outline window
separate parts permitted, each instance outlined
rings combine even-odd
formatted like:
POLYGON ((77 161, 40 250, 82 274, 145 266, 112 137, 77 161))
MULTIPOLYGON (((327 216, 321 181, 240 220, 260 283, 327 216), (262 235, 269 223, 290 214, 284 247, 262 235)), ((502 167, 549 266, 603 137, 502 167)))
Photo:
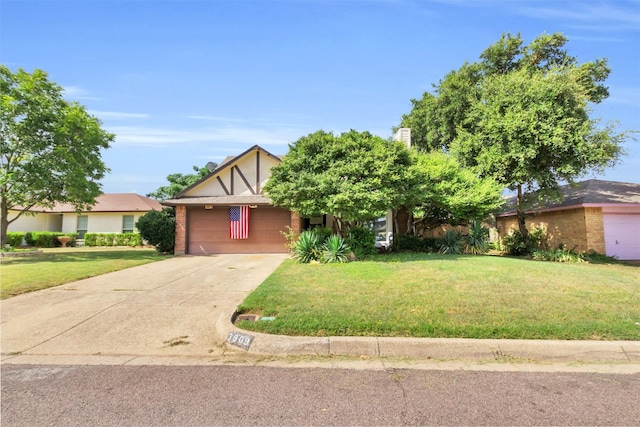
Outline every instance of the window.
POLYGON ((78 239, 84 239, 84 235, 86 234, 88 227, 88 216, 84 215, 81 215, 77 217, 77 227, 78 239))
POLYGON ((123 217, 123 221, 122 232, 125 233, 133 233, 134 231, 134 216, 132 215, 124 215, 123 217))

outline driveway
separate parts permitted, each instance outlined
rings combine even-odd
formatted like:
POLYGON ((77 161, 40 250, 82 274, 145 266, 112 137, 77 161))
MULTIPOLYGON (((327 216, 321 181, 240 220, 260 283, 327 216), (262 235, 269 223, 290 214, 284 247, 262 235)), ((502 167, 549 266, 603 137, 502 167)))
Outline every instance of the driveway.
POLYGON ((239 303, 268 276, 288 256, 284 254, 186 256, 173 258, 7 299, 1 302, 1 344, 3 361, 19 358, 23 363, 28 363, 30 356, 59 356, 68 362, 76 355, 79 359, 88 356, 103 357, 106 364, 123 358, 175 356, 210 356, 223 354, 229 318, 239 303))

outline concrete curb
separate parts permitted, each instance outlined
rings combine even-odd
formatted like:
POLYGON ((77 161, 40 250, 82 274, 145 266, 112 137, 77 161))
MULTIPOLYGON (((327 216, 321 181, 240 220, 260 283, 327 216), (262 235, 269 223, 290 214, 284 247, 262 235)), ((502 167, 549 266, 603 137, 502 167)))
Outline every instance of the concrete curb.
MULTIPOLYGON (((222 337, 226 337, 232 332, 252 336, 253 340, 247 352, 252 354, 281 356, 288 355, 355 356, 448 360, 481 361, 608 363, 640 363, 640 341, 589 341, 468 339, 430 338, 358 337, 298 337, 258 333, 237 328, 231 321, 230 316, 218 318, 216 327, 222 337)), ((239 349, 226 342, 228 349, 239 349)))

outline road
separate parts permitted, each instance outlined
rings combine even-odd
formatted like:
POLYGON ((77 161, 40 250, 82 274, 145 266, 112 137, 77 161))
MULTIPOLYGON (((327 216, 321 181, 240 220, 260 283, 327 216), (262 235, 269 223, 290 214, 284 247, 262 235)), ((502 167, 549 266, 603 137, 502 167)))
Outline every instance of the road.
POLYGON ((407 425, 637 425, 640 421, 640 374, 620 374, 553 372, 491 372, 468 370, 415 370, 405 369, 369 370, 250 366, 102 366, 19 365, 3 364, 2 369, 2 426, 52 425, 56 426, 155 425, 407 425))

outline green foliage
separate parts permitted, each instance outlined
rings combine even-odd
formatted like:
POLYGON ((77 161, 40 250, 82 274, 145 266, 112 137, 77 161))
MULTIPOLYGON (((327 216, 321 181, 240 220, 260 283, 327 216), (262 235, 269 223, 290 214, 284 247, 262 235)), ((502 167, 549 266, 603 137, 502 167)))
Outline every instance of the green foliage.
POLYGON ((591 104, 600 102, 609 95, 605 83, 610 71, 604 58, 581 64, 564 49, 567 40, 562 34, 540 35, 528 45, 524 45, 521 37, 507 34, 480 55, 480 61, 472 64, 465 63, 461 68, 446 75, 435 87, 434 93, 425 93, 421 100, 412 100, 413 108, 410 114, 403 116, 402 125, 412 127, 412 139, 421 150, 445 150, 455 156, 465 168, 470 168, 482 177, 492 177, 502 185, 518 191, 519 231, 526 236, 523 196, 530 188, 553 189, 562 181, 571 182, 591 171, 599 172, 615 164, 623 153, 622 145, 629 132, 617 132, 614 124, 600 125, 598 120, 590 117, 591 104))
POLYGON ((348 257, 351 251, 350 247, 340 235, 332 235, 327 238, 322 247, 321 261, 324 263, 344 263, 348 261, 348 257))
POLYGON ((316 261, 320 259, 323 241, 321 241, 318 233, 308 230, 303 232, 299 235, 293 251, 293 258, 297 260, 301 263, 308 263, 312 261, 316 261))
POLYGON ((464 239, 461 233, 456 230, 452 229, 446 231, 441 243, 440 250, 441 254, 458 254, 462 253, 464 243, 464 239))
POLYGON ((593 264, 618 264, 621 262, 614 256, 608 256, 604 254, 601 254, 593 250, 587 252, 580 255, 587 262, 593 264))
POLYGON ((351 130, 338 136, 323 131, 319 131, 301 138, 293 144, 283 161, 271 169, 271 176, 264 189, 275 205, 285 207, 305 217, 329 213, 335 217, 340 233, 346 236, 350 226, 384 215, 387 210, 403 206, 413 206, 422 196, 423 175, 415 166, 415 160, 402 142, 390 142, 369 133, 351 130))
POLYGON ((540 261, 547 261, 569 263, 580 263, 585 262, 582 256, 576 253, 572 250, 559 248, 551 250, 536 249, 532 250, 531 253, 532 259, 540 261))
POLYGON ((308 231, 317 235, 319 240, 320 244, 322 244, 326 241, 328 237, 332 235, 332 230, 327 227, 315 227, 308 231))
POLYGON ((465 252, 475 255, 483 254, 489 251, 489 231, 486 227, 482 226, 481 222, 477 221, 473 221, 470 228, 467 236, 465 236, 466 243, 465 252))
POLYGON ((173 253, 175 244, 175 210, 166 208, 161 211, 152 210, 140 217, 136 224, 136 228, 139 230, 141 237, 151 245, 153 245, 159 253, 173 253))
MULTIPOLYGON (((173 198, 187 188, 210 174, 210 170, 206 167, 200 168, 196 166, 193 166, 193 170, 197 173, 193 174, 186 174, 176 173, 168 175, 167 178, 169 185, 159 187, 156 191, 147 194, 147 197, 153 198, 157 200, 164 200, 173 198)), ((214 167, 218 166, 214 162, 214 167)))
POLYGON ((294 231, 291 227, 287 225, 286 227, 286 231, 282 230, 281 229, 280 233, 286 240, 285 246, 289 249, 290 253, 294 251, 295 247, 299 234, 294 231))
POLYGON ((31 74, 21 69, 14 73, 5 66, 0 65, 0 165, 0 241, 4 242, 9 223, 34 206, 51 207, 57 202, 69 203, 80 209, 85 209, 93 205, 100 192, 100 181, 108 171, 101 157, 102 150, 108 149, 115 136, 104 131, 99 120, 89 114, 81 104, 66 101, 63 97, 63 88, 50 81, 44 71, 36 70, 31 74), (20 211, 16 217, 8 218, 8 212, 11 208, 20 211))
POLYGON ((24 232, 8 232, 7 235, 6 244, 9 244, 10 246, 15 248, 21 246, 24 238, 25 234, 24 232))
POLYGON ((354 227, 349 230, 349 234, 346 242, 353 252, 356 258, 361 258, 364 256, 374 254, 376 253, 375 238, 375 234, 369 228, 361 227, 354 227))
POLYGON ((432 152, 428 153, 420 153, 418 159, 418 166, 426 175, 425 185, 426 189, 425 196, 415 212, 414 216, 422 217, 415 224, 424 228, 433 228, 443 224, 449 224, 453 225, 464 224, 475 218, 485 218, 491 213, 495 212, 503 203, 502 192, 504 187, 492 178, 481 178, 470 169, 462 167, 460 163, 450 155, 440 152, 432 152))
POLYGON ((502 246, 507 254, 517 256, 525 255, 529 254, 531 250, 527 242, 522 234, 517 230, 513 230, 509 235, 505 236, 502 240, 502 246))
POLYGON ((128 246, 133 247, 142 245, 142 238, 140 234, 136 233, 86 233, 84 237, 84 242, 85 246, 128 246))
POLYGON ((538 227, 534 227, 528 234, 527 238, 529 246, 533 249, 540 250, 550 250, 549 243, 549 239, 547 234, 544 228, 538 227))
POLYGON ((415 252, 434 253, 438 252, 444 240, 437 238, 423 238, 410 234, 395 234, 392 244, 392 250, 395 252, 415 252))
POLYGON ((58 247, 62 246, 57 237, 64 236, 72 238, 67 242, 67 246, 76 246, 76 240, 78 235, 75 233, 49 232, 27 232, 24 237, 26 242, 28 246, 33 246, 43 248, 49 248, 58 247))

